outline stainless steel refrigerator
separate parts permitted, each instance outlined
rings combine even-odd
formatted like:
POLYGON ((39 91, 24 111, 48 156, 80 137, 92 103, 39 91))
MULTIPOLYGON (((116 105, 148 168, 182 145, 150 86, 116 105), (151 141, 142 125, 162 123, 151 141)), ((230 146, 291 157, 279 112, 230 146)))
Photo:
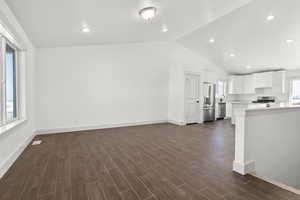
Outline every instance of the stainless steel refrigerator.
POLYGON ((203 90, 204 101, 203 106, 203 121, 205 122, 214 121, 215 119, 215 101, 216 89, 216 85, 212 83, 204 82, 203 87, 204 87, 203 90))

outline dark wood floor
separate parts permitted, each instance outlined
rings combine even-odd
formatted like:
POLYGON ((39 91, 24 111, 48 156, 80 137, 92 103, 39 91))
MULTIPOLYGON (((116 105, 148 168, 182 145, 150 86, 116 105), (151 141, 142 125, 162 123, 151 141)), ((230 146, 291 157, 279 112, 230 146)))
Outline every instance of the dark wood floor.
POLYGON ((43 144, 39 146, 29 146, 0 182, 0 200, 36 200, 139 200, 238 200, 291 200, 300 199, 300 197, 294 194, 250 176, 241 176, 232 172, 232 164, 234 152, 234 129, 226 120, 210 124, 181 127, 165 124, 81 132, 42 136, 36 137, 43 140, 43 144))

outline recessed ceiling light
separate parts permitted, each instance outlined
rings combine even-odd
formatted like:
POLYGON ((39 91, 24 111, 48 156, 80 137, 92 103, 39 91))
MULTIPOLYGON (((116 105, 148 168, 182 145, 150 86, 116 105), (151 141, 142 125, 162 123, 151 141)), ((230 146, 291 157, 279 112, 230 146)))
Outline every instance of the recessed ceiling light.
POLYGON ((273 15, 269 15, 269 17, 268 15, 266 19, 269 21, 271 21, 275 19, 275 16, 273 15))
POLYGON ((209 41, 210 43, 214 43, 215 41, 214 37, 213 39, 212 37, 209 41))
POLYGON ((89 33, 90 31, 91 30, 87 27, 83 27, 82 30, 83 33, 89 33))
POLYGON ((253 67, 249 65, 245 67, 248 69, 251 69, 253 67))
POLYGON ((163 32, 168 32, 168 28, 165 24, 162 29, 163 32))
POLYGON ((231 57, 235 57, 235 54, 232 53, 228 55, 231 57))
POLYGON ((148 21, 149 20, 153 19, 157 14, 157 8, 153 7, 144 7, 146 8, 142 8, 139 12, 139 14, 143 19, 148 21))
POLYGON ((285 41, 287 42, 285 43, 290 43, 295 42, 293 40, 289 39, 285 41))

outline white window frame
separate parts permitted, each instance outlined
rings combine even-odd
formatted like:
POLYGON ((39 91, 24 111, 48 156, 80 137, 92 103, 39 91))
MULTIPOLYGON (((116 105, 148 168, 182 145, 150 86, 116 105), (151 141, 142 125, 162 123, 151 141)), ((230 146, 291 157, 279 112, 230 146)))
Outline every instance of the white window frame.
POLYGON ((298 103, 293 102, 292 96, 293 98, 292 94, 293 96, 293 81, 300 81, 300 77, 295 77, 291 79, 290 82, 290 89, 289 100, 291 104, 295 104, 300 105, 300 101, 299 103, 297 102, 298 103))
POLYGON ((217 98, 219 98, 225 100, 226 96, 226 94, 227 90, 226 92, 227 82, 224 80, 218 80, 216 85, 217 89, 217 94, 216 92, 217 96, 216 94, 217 98), (222 90, 224 91, 222 91, 223 95, 219 95, 219 83, 221 83, 222 81, 223 86, 222 90))
POLYGON ((0 96, 2 104, 1 103, 0 124, 0 133, 1 135, 2 131, 7 129, 7 127, 12 127, 12 125, 16 124, 21 119, 20 112, 20 93, 19 88, 20 90, 19 84, 20 80, 18 79, 20 78, 19 73, 19 53, 20 49, 12 42, 7 38, 4 36, 0 34, 0 62, 1 60, 0 67, 0 75, 2 75, 0 78, 0 96), (16 87, 15 85, 16 93, 16 117, 11 120, 8 121, 7 119, 6 106, 7 108, 6 101, 6 61, 5 59, 6 45, 9 45, 15 52, 14 58, 15 70, 15 75, 16 87))
POLYGON ((3 89, 4 83, 4 67, 1 66, 3 66, 5 61, 4 60, 4 48, 2 48, 3 44, 3 36, 0 35, 0 66, 0 97, 1 98, 0 101, 4 103, 0 104, 1 108, 0 109, 0 127, 3 126, 4 122, 3 116, 5 112, 4 111, 5 107, 5 103, 3 102, 5 102, 3 97, 4 95, 3 89))
MULTIPOLYGON (((4 66, 4 61, 2 56, 4 56, 4 52, 2 47, 3 45, 1 41, 3 41, 1 38, 4 38, 7 43, 16 50, 16 60, 17 58, 16 65, 16 87, 17 91, 16 95, 17 101, 17 112, 18 117, 15 120, 5 124, 0 124, 0 136, 5 133, 27 121, 26 116, 26 58, 27 53, 26 46, 22 46, 15 38, 16 38, 0 20, 0 65, 1 65, 0 69, 0 98, 4 97, 3 96, 3 84, 2 80, 4 75, 2 66, 4 66)), ((2 120, 4 112, 1 111, 0 115, 0 119, 2 120)), ((23 45, 27 43, 22 42, 23 45)), ((4 105, 2 106, 6 105, 6 101, 4 105)))

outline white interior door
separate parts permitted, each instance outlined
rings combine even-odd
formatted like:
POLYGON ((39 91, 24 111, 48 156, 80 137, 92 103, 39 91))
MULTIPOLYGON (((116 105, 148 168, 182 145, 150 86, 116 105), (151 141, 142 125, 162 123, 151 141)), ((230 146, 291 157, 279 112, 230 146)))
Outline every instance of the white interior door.
POLYGON ((186 122, 187 124, 194 123, 200 123, 201 116, 200 111, 200 76, 198 75, 186 74, 185 77, 185 114, 186 122))

